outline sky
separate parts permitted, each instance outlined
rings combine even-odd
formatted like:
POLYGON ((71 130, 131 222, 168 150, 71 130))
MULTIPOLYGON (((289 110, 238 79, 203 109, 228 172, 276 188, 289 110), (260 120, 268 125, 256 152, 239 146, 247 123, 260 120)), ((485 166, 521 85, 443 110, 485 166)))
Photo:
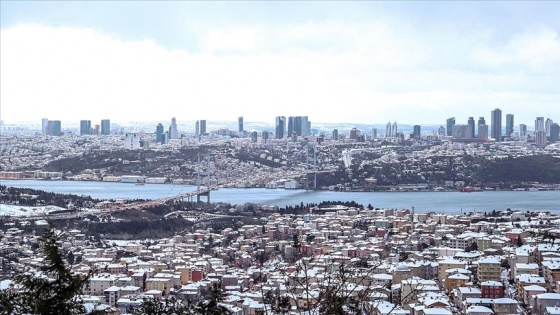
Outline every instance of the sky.
POLYGON ((246 121, 273 122, 275 116, 308 116, 311 122, 377 124, 395 121, 405 124, 444 124, 447 118, 456 117, 457 123, 466 123, 469 116, 489 118, 494 107, 515 115, 515 123, 533 124, 537 115, 560 121, 560 1, 533 2, 479 1, 465 2, 385 2, 213 1, 198 2, 184 1, 155 2, 145 1, 0 1, 0 119, 5 121, 38 121, 42 118, 65 121, 87 119, 97 122, 105 118, 117 121, 192 120, 200 119, 234 121, 241 115, 246 121))

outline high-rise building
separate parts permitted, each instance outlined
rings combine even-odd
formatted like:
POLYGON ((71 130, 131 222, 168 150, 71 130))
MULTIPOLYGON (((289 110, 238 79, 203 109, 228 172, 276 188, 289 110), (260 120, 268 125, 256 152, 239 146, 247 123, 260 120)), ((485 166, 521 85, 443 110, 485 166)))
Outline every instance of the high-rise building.
POLYGON ((519 136, 520 140, 525 141, 527 141, 527 125, 525 124, 520 124, 519 128, 519 136))
POLYGON ((558 123, 552 123, 550 127, 550 134, 549 138, 551 142, 558 142, 560 137, 560 127, 558 123))
POLYGON ((372 128, 372 139, 377 139, 378 136, 377 131, 378 133, 377 128, 372 128))
POLYGON ((61 121, 57 120, 49 120, 47 123, 47 135, 55 136, 59 136, 62 134, 61 127, 61 121))
POLYGON ((547 117, 545 124, 545 128, 547 136, 548 137, 550 137, 551 133, 550 130, 551 132, 551 125, 554 123, 552 119, 548 118, 547 117))
POLYGON ((469 117, 468 122, 469 127, 470 125, 470 136, 471 138, 475 138, 475 121, 473 117, 469 117))
POLYGON ((500 109, 496 108, 491 113, 491 137, 497 142, 501 142, 502 130, 502 113, 500 109))
POLYGON ((386 138, 389 137, 393 137, 392 132, 391 122, 388 122, 386 126, 385 136, 386 138))
POLYGON ((251 141, 251 142, 256 143, 258 138, 258 134, 257 131, 251 131, 250 135, 251 141))
POLYGON ((200 135, 205 135, 207 134, 206 125, 206 120, 200 120, 200 126, 199 124, 200 130, 200 135))
POLYGON ((414 139, 420 139, 421 130, 421 126, 419 125, 414 125, 413 130, 413 135, 414 139))
POLYGON ((169 139, 179 139, 178 129, 175 117, 172 117, 171 122, 171 124, 169 128, 169 139))
POLYGON ((239 133, 243 132, 244 128, 243 123, 243 116, 239 116, 238 119, 238 131, 239 133))
POLYGON ((514 128, 514 115, 512 114, 507 114, 506 117, 506 131, 505 135, 508 137, 509 137, 513 134, 514 128))
POLYGON ((195 136, 198 137, 201 135, 200 132, 200 122, 198 119, 195 123, 195 136))
POLYGON ((392 126, 391 129, 392 138, 393 137, 397 137, 398 135, 397 122, 395 121, 392 126))
POLYGON ((266 144, 268 141, 269 136, 269 132, 267 131, 263 131, 262 134, 262 138, 264 143, 266 144))
POLYGON ((47 135, 47 131, 48 121, 49 121, 48 118, 43 118, 41 122, 42 129, 42 133, 43 135, 47 135))
POLYGON ((450 117, 452 118, 448 118, 446 122, 446 131, 447 136, 452 136, 452 129, 454 124, 455 126, 455 117, 450 117))
MULTIPOLYGON (((482 125, 486 125, 485 118, 483 117, 479 117, 477 124, 477 126, 482 125)), ((478 135, 478 130, 477 133, 478 135)))
POLYGON ((470 139, 471 137, 471 126, 468 124, 454 124, 452 128, 452 137, 455 139, 470 139))
POLYGON ((350 139, 355 140, 357 140, 359 136, 360 131, 356 128, 352 128, 350 131, 350 139))
POLYGON ((156 127, 156 142, 161 144, 165 144, 164 129, 164 127, 162 123, 159 123, 156 127))
POLYGON ((128 150, 135 150, 140 149, 140 138, 139 134, 135 133, 127 133, 125 136, 124 148, 128 150))
POLYGON ((544 146, 547 144, 547 140, 546 131, 544 130, 539 130, 535 132, 535 144, 538 146, 544 146))
POLYGON ((99 135, 100 131, 100 125, 98 124, 96 124, 94 128, 92 130, 92 134, 97 135, 99 135))
POLYGON ((332 133, 332 140, 336 141, 340 140, 339 139, 338 129, 334 129, 332 133))
POLYGON ((446 131, 445 127, 441 126, 438 129, 438 136, 441 136, 442 137, 446 135, 446 131))
POLYGON ((108 119, 105 119, 101 120, 101 134, 104 135, 109 135, 110 133, 110 120, 108 119))
POLYGON ((89 120, 81 120, 80 123, 80 135, 87 135, 91 134, 91 121, 89 120))
POLYGON ((285 116, 278 116, 276 117, 275 126, 275 135, 276 139, 283 139, 284 137, 284 133, 286 126, 286 120, 285 116))
POLYGON ((535 124, 535 132, 543 130, 545 130, 545 124, 544 117, 536 117, 535 124))
POLYGON ((478 126, 478 133, 477 138, 483 140, 487 140, 488 138, 488 125, 484 124, 482 124, 478 126))

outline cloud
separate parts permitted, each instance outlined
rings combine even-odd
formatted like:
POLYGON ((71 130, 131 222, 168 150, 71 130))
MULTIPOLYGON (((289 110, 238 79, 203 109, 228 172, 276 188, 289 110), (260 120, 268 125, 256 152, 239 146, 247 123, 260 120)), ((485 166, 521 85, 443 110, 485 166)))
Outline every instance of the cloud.
POLYGON ((88 28, 50 27, 39 25, 20 25, 1 30, 1 112, 4 120, 38 120, 43 117, 66 120, 110 118, 114 121, 167 120, 174 115, 180 120, 210 119, 231 120, 242 114, 247 121, 273 121, 276 115, 308 115, 313 122, 343 122, 380 123, 397 120, 404 123, 440 123, 447 117, 487 116, 494 107, 502 107, 503 111, 527 116, 527 121, 533 121, 535 114, 560 118, 557 89, 558 73, 546 70, 558 66, 558 34, 550 30, 519 34, 499 47, 482 40, 476 34, 471 38, 440 38, 379 22, 344 23, 335 20, 279 26, 212 28, 199 34, 200 51, 194 52, 180 49, 169 50, 151 40, 128 41, 88 28), (532 69, 527 73, 511 73, 516 69, 532 69))

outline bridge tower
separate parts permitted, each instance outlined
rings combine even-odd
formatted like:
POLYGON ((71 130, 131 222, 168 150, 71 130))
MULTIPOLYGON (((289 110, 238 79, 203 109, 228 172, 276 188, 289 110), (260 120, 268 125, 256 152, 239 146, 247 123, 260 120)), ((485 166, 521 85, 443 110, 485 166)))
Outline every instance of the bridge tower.
POLYGON ((199 192, 197 195, 197 203, 201 203, 201 196, 206 196, 207 198, 207 204, 211 203, 210 202, 210 192, 211 188, 210 175, 210 155, 208 154, 200 154, 200 151, 197 155, 197 191, 199 192), (201 173, 201 160, 201 156, 206 159, 207 164, 206 167, 206 171, 202 173, 204 174, 202 175, 206 175, 206 179, 207 181, 206 186, 206 190, 205 192, 201 192, 201 184, 203 184, 200 177, 201 173))

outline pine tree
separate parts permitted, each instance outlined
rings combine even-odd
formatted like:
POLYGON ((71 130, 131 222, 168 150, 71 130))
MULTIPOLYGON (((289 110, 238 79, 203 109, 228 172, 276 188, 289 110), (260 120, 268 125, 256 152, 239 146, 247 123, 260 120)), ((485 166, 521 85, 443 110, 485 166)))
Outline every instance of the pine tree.
POLYGON ((82 289, 93 273, 93 271, 86 275, 74 275, 64 262, 65 260, 57 244, 58 238, 55 233, 54 229, 51 225, 39 240, 40 247, 45 258, 37 273, 27 273, 16 275, 13 282, 21 287, 19 292, 13 293, 8 290, 4 290, 0 292, 0 314, 58 314, 63 315, 86 314, 85 307, 77 297, 82 293, 82 289))

